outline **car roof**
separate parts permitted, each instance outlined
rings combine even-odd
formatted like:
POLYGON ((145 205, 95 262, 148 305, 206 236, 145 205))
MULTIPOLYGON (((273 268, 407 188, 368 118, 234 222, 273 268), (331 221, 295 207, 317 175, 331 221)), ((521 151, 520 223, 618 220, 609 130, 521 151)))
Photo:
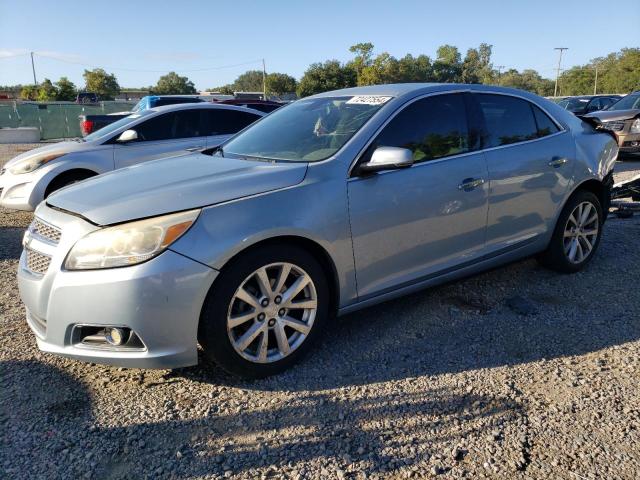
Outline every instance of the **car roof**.
POLYGON ((449 91, 474 91, 492 93, 502 93, 515 95, 528 98, 540 98, 539 96, 519 89, 490 85, 472 84, 442 83, 399 83, 395 84, 376 85, 348 88, 321 93, 307 98, 315 98, 341 96, 370 95, 389 96, 397 98, 404 97, 411 97, 431 93, 449 91))
POLYGON ((154 107, 146 111, 155 112, 165 112, 176 111, 195 108, 200 109, 222 109, 243 111, 249 113, 257 114, 261 116, 265 116, 265 113, 254 109, 234 105, 205 102, 195 102, 191 103, 186 103, 176 104, 154 107))

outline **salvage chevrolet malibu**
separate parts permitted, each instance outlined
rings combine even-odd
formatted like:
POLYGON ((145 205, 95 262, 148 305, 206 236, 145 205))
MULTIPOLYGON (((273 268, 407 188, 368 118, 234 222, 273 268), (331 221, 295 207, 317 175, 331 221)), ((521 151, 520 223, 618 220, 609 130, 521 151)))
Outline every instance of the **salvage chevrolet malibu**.
POLYGON ((562 272, 577 272, 593 259, 601 237, 617 149, 614 139, 550 102, 519 90, 473 85, 404 84, 366 87, 329 92, 299 100, 270 114, 214 150, 127 167, 58 191, 37 208, 34 221, 25 235, 18 275, 27 318, 42 350, 86 361, 145 368, 172 368, 196 364, 198 343, 213 362, 239 376, 260 377, 280 372, 301 358, 329 325, 331 317, 536 253, 543 264, 562 272))

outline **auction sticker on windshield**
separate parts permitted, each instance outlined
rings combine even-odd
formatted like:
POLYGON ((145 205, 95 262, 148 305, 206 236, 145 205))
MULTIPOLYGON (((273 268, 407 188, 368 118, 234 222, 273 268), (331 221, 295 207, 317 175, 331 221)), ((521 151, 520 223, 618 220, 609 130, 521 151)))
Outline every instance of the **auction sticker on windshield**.
POLYGON ((388 101, 393 97, 389 96, 362 95, 358 95, 353 97, 345 103, 350 104, 354 104, 375 105, 382 105, 388 101))

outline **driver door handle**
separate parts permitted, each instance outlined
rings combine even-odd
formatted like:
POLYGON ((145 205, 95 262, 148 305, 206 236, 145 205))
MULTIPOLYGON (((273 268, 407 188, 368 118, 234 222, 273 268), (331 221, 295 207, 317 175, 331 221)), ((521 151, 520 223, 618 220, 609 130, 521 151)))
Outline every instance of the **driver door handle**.
POLYGON ((485 180, 481 178, 473 179, 475 178, 468 178, 466 179, 465 179, 458 185, 458 189, 464 191, 471 191, 475 189, 475 188, 484 184, 485 180))
POLYGON ((562 157, 553 157, 551 161, 548 162, 548 165, 552 167, 557 168, 563 165, 569 161, 566 158, 562 157))

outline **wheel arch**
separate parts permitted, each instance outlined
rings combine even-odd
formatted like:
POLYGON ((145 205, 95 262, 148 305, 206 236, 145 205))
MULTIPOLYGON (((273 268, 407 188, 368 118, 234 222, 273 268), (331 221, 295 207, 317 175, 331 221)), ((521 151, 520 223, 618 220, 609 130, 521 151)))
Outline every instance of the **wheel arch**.
MULTIPOLYGON (((337 314, 340 301, 340 285, 338 272, 334 260, 326 249, 319 243, 307 237, 296 235, 287 234, 283 235, 274 236, 257 241, 237 252, 225 262, 221 269, 222 272, 231 265, 239 258, 251 251, 272 245, 291 245, 300 247, 311 254, 318 262, 321 266, 326 277, 330 295, 330 311, 333 316, 337 314)), ((216 280, 210 288, 215 288, 216 280)))
POLYGON ((72 168, 57 173, 48 183, 45 189, 44 194, 44 199, 53 191, 52 189, 57 185, 63 182, 79 178, 84 179, 99 175, 99 173, 89 168, 80 167, 72 168))

